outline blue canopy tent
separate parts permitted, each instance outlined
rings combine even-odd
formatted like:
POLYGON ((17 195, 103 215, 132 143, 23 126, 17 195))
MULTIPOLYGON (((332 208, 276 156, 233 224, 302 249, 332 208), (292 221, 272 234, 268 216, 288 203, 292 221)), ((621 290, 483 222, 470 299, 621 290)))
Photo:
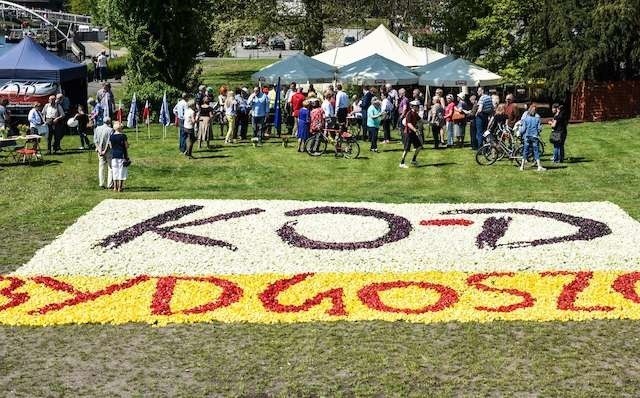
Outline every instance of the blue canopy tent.
POLYGON ((68 97, 72 105, 86 104, 87 98, 87 67, 83 64, 76 64, 63 59, 48 51, 30 37, 26 37, 0 57, 0 82, 5 83, 10 82, 50 82, 58 84, 63 94, 68 97))
POLYGON ((252 75, 252 80, 273 84, 280 78, 283 83, 299 82, 300 83, 325 83, 334 81, 335 68, 320 61, 318 61, 303 54, 299 53, 265 67, 252 75))

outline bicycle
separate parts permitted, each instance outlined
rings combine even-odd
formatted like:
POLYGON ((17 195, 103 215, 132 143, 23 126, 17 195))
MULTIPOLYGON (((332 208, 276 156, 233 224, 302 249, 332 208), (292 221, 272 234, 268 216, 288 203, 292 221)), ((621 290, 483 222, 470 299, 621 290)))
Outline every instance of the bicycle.
MULTIPOLYGON (((507 145, 504 140, 493 140, 489 139, 487 143, 480 147, 476 153, 475 157, 476 161, 479 165, 491 165, 500 160, 506 157, 510 160, 515 163, 516 166, 520 166, 522 159, 523 145, 515 146, 511 141, 511 145, 507 145)), ((484 135, 485 139, 492 135, 488 130, 484 135)))
POLYGON ((330 128, 325 125, 322 131, 314 134, 307 139, 304 144, 306 152, 311 156, 315 157, 323 155, 326 152, 327 146, 330 140, 334 141, 334 153, 336 157, 341 155, 345 158, 350 159, 354 159, 358 157, 360 153, 360 149, 359 145, 354 137, 344 130, 344 125, 338 125, 338 128, 330 128), (335 134, 335 140, 329 138, 335 134))

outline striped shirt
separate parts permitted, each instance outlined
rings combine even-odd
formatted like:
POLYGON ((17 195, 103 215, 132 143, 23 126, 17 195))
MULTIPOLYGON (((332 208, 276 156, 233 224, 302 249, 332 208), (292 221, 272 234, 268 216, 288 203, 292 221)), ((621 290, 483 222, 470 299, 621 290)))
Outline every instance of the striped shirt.
POLYGON ((478 102, 479 103, 480 111, 484 113, 489 114, 493 112, 493 103, 491 98, 489 95, 483 94, 480 98, 478 102))

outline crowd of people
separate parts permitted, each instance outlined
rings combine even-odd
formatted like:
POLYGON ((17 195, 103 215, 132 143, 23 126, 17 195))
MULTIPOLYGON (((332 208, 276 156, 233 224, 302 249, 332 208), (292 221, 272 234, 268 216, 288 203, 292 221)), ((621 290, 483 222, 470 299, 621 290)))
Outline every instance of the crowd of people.
MULTIPOLYGON (((412 165, 418 165, 418 155, 425 145, 425 132, 430 132, 433 149, 463 148, 468 130, 471 150, 477 150, 486 142, 485 131, 493 133, 505 127, 511 130, 517 129, 524 145, 522 171, 531 150, 539 170, 543 171, 537 141, 542 128, 535 104, 531 104, 521 115, 512 95, 508 93, 503 104, 499 96, 486 94, 483 88, 477 88, 477 94, 453 93, 446 94, 438 87, 431 98, 419 89, 395 88, 389 84, 379 87, 364 86, 359 94, 350 96, 340 83, 319 92, 311 84, 306 88, 293 82, 280 95, 284 136, 298 138, 298 152, 305 152, 305 142, 311 135, 323 133, 328 126, 344 135, 350 135, 350 130, 370 143, 370 151, 377 154, 379 141, 384 145, 391 142, 391 132, 396 129, 402 138, 403 152, 399 164, 400 168, 407 168, 406 159, 413 147, 412 165)), ((176 124, 179 128, 179 151, 189 158, 193 158, 194 146, 210 148, 214 128, 217 124, 226 144, 248 139, 248 127, 252 126, 252 141, 257 147, 272 134, 277 94, 273 86, 255 87, 251 92, 245 86, 232 89, 222 85, 216 93, 212 88, 201 85, 195 95, 183 94, 173 109, 176 124)), ((58 152, 67 127, 73 126, 78 132, 81 149, 94 148, 99 158, 99 186, 123 191, 129 162, 127 137, 120 122, 112 122, 116 113, 115 99, 109 83, 103 83, 95 98, 89 98, 87 111, 82 105, 70 115, 69 102, 64 95, 51 96, 45 106, 35 103, 28 116, 31 133, 46 136, 48 154, 58 152), (93 130, 93 142, 89 141, 88 133, 93 130)), ((554 103, 551 140, 554 146, 552 161, 560 163, 564 161, 564 145, 567 135, 567 118, 562 105, 554 103)), ((0 103, 0 121, 9 117, 0 103)))
MULTIPOLYGON (((418 153, 425 145, 425 130, 430 131, 434 149, 463 148, 468 130, 471 150, 477 150, 486 142, 485 131, 494 133, 501 125, 513 130, 519 121, 526 151, 532 150, 538 164, 537 145, 526 145, 539 138, 541 127, 540 116, 530 106, 521 114, 512 94, 507 94, 503 103, 497 94, 490 95, 480 88, 470 96, 462 92, 446 94, 439 87, 431 98, 416 87, 410 93, 404 88, 395 88, 389 84, 379 87, 363 87, 360 95, 349 96, 341 84, 332 85, 319 93, 312 84, 306 88, 293 82, 280 95, 283 127, 286 135, 298 138, 298 152, 305 152, 304 142, 311 135, 320 133, 328 126, 346 133, 349 126, 356 128, 357 134, 370 143, 370 152, 378 152, 379 133, 382 129, 382 144, 391 142, 391 132, 397 129, 402 137, 404 152, 399 167, 406 168, 404 160, 412 146, 418 153)), ((173 110, 180 132, 179 150, 187 157, 193 157, 193 144, 208 145, 212 136, 212 124, 228 125, 225 144, 247 139, 248 125, 252 126, 254 143, 259 146, 270 134, 273 126, 277 94, 274 86, 268 86, 254 87, 251 93, 245 86, 231 90, 225 86, 220 87, 216 101, 213 90, 202 85, 194 96, 184 94, 173 110)), ((554 142, 554 162, 563 162, 567 120, 562 106, 555 104, 552 127, 559 139, 554 142)), ((545 169, 539 164, 539 170, 545 169)))

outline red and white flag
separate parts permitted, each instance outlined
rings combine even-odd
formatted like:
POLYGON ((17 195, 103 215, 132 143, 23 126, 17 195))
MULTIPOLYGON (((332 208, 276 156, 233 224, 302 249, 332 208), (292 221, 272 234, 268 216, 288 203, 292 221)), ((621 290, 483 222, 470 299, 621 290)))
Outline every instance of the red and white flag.
POLYGON ((150 109, 149 102, 147 99, 143 112, 143 119, 145 124, 149 125, 150 123, 150 109))

